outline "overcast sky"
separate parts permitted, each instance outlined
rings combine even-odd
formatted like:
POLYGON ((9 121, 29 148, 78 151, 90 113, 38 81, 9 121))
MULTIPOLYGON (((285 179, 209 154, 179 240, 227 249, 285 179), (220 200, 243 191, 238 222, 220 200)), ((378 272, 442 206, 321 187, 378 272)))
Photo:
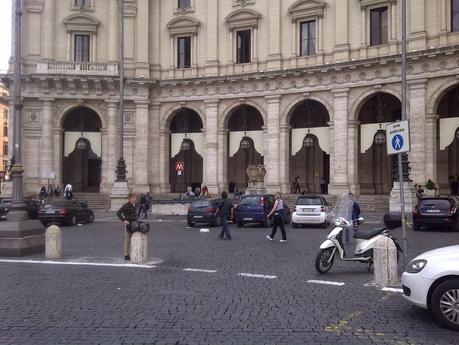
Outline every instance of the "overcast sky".
POLYGON ((12 0, 0 0, 0 73, 8 69, 8 61, 10 56, 11 44, 11 4, 12 0))

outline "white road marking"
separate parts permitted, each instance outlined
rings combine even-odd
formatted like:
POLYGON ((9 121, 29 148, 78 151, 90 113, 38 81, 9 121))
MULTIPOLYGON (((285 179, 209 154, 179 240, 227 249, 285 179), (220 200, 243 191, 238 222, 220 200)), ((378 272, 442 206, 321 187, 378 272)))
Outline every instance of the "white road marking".
POLYGON ((3 259, 0 259, 0 262, 11 263, 39 264, 62 265, 88 266, 114 267, 126 267, 145 268, 149 269, 150 268, 154 268, 157 266, 151 265, 144 265, 128 263, 115 264, 107 263, 99 263, 85 262, 63 261, 55 261, 25 260, 3 259))
POLYGON ((386 287, 382 288, 382 291, 390 292, 403 293, 403 289, 397 288, 393 288, 386 287))
POLYGON ((212 273, 216 273, 218 271, 216 270, 200 269, 190 268, 186 268, 182 270, 184 271, 197 272, 212 273))
POLYGON ((330 281, 316 280, 308 280, 307 283, 322 284, 326 285, 341 286, 345 285, 345 283, 339 282, 330 281))
POLYGON ((249 277, 258 278, 273 279, 277 278, 277 276, 269 275, 256 274, 248 273, 238 273, 239 276, 249 277))

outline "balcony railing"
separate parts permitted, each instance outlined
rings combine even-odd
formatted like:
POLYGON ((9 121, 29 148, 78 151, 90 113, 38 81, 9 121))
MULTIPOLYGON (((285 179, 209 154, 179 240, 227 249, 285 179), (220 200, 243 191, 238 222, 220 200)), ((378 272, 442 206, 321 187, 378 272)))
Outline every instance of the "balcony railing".
POLYGON ((79 75, 87 75, 110 76, 118 76, 118 64, 108 63, 100 63, 78 62, 37 62, 37 68, 36 72, 42 74, 56 74, 79 75))

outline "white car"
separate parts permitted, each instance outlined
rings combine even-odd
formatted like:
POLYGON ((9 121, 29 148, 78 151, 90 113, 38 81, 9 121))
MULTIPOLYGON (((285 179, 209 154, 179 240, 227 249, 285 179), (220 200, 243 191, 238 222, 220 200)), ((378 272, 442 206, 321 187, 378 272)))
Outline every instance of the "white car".
POLYGON ((455 330, 459 330, 459 245, 454 245, 429 251, 418 256, 407 265, 406 270, 402 276, 403 295, 408 300, 416 305, 431 311, 433 315, 439 322, 448 327, 455 330))
POLYGON ((298 197, 295 203, 294 210, 292 217, 292 226, 297 227, 301 224, 316 224, 320 225, 325 228, 331 223, 333 217, 331 208, 330 204, 326 201, 324 197, 320 195, 303 195, 298 197))

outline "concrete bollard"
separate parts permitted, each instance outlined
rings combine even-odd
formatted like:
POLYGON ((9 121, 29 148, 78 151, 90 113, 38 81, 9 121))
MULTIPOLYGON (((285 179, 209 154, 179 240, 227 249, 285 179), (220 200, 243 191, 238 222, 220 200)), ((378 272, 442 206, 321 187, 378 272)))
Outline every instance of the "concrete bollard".
POLYGON ((47 259, 60 259, 62 256, 62 232, 60 228, 56 225, 52 225, 47 228, 45 235, 45 254, 47 259))
POLYGON ((374 249, 374 282, 378 285, 386 287, 389 286, 394 286, 398 285, 399 281, 398 272, 397 253, 397 249, 393 240, 388 237, 384 236, 376 242, 374 249))
POLYGON ((135 264, 142 264, 146 263, 147 259, 147 253, 148 239, 146 234, 139 232, 135 232, 132 236, 131 241, 131 245, 130 252, 131 262, 135 264))

